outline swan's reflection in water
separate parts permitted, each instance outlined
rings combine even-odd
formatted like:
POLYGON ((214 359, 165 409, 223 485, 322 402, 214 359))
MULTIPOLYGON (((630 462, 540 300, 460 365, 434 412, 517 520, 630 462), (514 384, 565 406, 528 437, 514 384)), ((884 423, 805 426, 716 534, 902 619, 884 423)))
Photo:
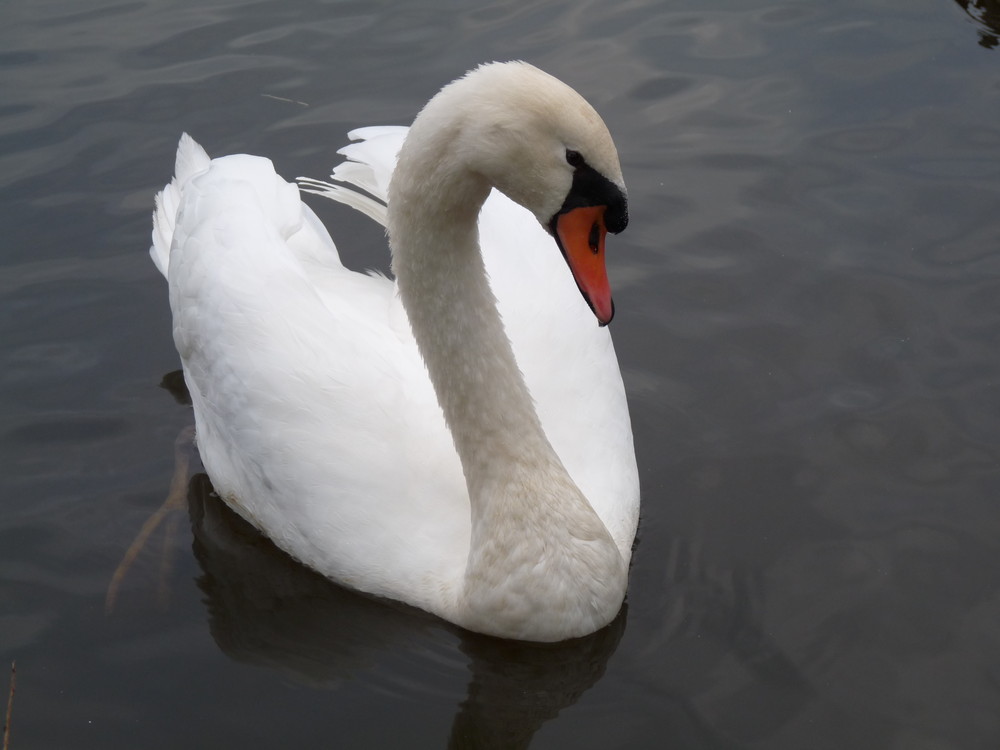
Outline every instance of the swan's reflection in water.
POLYGON ((610 625, 594 635, 566 643, 543 645, 505 641, 468 633, 420 611, 392 602, 372 599, 341 588, 293 561, 225 506, 213 492, 207 475, 198 473, 191 480, 188 499, 196 555, 203 572, 198 582, 206 597, 212 634, 219 647, 234 660, 274 668, 302 682, 328 686, 349 679, 366 679, 391 692, 421 692, 468 681, 464 698, 453 692, 457 705, 448 747, 526 748, 537 730, 599 681, 625 630, 625 611, 610 625), (385 676, 381 662, 402 652, 419 662, 420 676, 414 681, 404 674, 385 676))
POLYGON ((1000 2, 996 0, 955 0, 958 5, 975 21, 979 24, 979 45, 988 49, 995 49, 1000 43, 1000 2))

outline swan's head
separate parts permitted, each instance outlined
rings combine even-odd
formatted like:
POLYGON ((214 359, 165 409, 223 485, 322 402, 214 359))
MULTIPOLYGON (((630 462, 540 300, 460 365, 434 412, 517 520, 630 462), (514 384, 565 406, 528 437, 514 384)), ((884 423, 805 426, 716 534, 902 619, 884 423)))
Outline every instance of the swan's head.
POLYGON ((567 261, 580 290, 602 326, 609 323, 615 312, 604 260, 605 232, 620 233, 628 223, 627 196, 616 149, 604 122, 590 104, 569 86, 525 62, 485 64, 444 88, 420 114, 413 126, 448 134, 447 151, 503 193, 532 212, 544 228, 551 233, 567 261))

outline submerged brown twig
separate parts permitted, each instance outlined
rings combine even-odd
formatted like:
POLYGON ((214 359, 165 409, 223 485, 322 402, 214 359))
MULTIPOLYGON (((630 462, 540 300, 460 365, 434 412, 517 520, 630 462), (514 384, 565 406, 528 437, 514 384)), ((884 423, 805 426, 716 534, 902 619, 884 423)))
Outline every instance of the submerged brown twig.
POLYGON ((5 721, 3 732, 2 750, 9 750, 9 744, 13 702, 15 692, 16 680, 16 659, 11 662, 11 671, 10 682, 5 721))
MULTIPOLYGON (((105 610, 109 614, 113 611, 120 587, 129 569, 145 545, 149 537, 172 511, 182 509, 186 501, 188 476, 194 435, 193 425, 181 431, 175 442, 175 468, 167 498, 164 502, 146 521, 127 550, 113 574, 106 593, 105 610)), ((161 571, 169 570, 169 562, 161 563, 161 571)))

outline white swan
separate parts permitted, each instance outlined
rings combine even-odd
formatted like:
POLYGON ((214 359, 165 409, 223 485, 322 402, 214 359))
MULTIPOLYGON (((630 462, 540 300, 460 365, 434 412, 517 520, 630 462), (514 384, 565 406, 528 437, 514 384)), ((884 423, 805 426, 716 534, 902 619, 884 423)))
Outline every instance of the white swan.
POLYGON ((624 390, 610 337, 603 326, 614 313, 603 258, 605 227, 616 233, 627 223, 625 190, 614 144, 597 112, 565 84, 525 63, 486 64, 441 90, 410 127, 357 130, 333 178, 364 188, 375 200, 349 188, 312 182, 311 186, 387 224, 396 281, 346 270, 320 221, 265 158, 237 155, 212 160, 186 135, 180 140, 175 179, 157 196, 151 256, 168 280, 175 339, 193 401, 199 451, 214 485, 224 501, 296 559, 343 585, 414 605, 471 630, 511 638, 552 642, 589 633, 612 621, 621 606, 638 515, 638 480, 624 390))

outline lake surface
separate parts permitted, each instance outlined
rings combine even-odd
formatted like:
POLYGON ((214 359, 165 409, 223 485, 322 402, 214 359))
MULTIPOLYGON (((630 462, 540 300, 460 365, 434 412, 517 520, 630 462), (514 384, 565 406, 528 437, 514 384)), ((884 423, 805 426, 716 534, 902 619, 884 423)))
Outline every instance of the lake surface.
MULTIPOLYGON (((0 401, 0 696, 7 696, 6 664, 18 662, 10 748, 385 747, 974 749, 1000 746, 1000 62, 997 0, 848 0, 838 3, 692 2, 367 2, 11 0, 0 13, 0 401), (171 177, 177 136, 187 130, 214 155, 243 151, 269 156, 284 176, 326 176, 351 127, 407 123, 437 88, 482 60, 525 58, 572 84, 603 113, 618 145, 630 194, 632 225, 608 244, 617 311, 613 332, 630 399, 643 489, 643 510, 626 611, 607 630, 572 644, 537 648, 467 635, 430 617, 348 593, 300 569, 231 517, 196 473, 185 508, 169 513, 130 567, 109 615, 104 597, 113 572, 141 526, 165 499, 174 469, 174 441, 193 416, 160 382, 176 369, 165 286, 147 256, 153 194, 171 177)), ((312 199, 352 267, 388 267, 383 237, 365 218, 312 199)))

